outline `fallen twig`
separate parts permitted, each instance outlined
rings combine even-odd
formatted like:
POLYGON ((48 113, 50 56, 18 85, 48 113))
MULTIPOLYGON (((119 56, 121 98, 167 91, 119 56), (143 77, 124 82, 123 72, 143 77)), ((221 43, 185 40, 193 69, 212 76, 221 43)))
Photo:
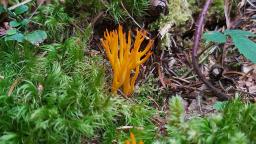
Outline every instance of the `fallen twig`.
POLYGON ((124 10, 125 10, 127 14, 139 28, 142 29, 142 28, 139 24, 131 15, 125 7, 122 1, 121 0, 121 5, 124 10))
POLYGON ((144 130, 144 127, 140 127, 128 126, 122 126, 115 129, 118 130, 129 130, 134 128, 138 130, 144 130))
POLYGON ((157 65, 158 71, 159 79, 163 87, 166 88, 166 85, 164 81, 164 74, 162 73, 160 64, 157 65))
POLYGON ((231 24, 230 15, 231 9, 230 5, 231 1, 229 0, 225 0, 224 4, 225 2, 224 7, 224 11, 226 22, 227 29, 230 29, 231 28, 231 24))
POLYGON ((15 9, 20 6, 28 3, 32 1, 33 0, 26 0, 22 2, 8 8, 9 11, 10 9, 10 11, 15 9))

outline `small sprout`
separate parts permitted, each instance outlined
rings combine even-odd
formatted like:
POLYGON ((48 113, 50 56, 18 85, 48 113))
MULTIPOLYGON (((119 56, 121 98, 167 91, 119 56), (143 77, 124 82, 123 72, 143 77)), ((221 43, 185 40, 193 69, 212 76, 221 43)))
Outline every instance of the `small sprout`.
MULTIPOLYGON (((126 139, 125 144, 137 144, 136 140, 135 136, 131 131, 130 135, 130 139, 132 140, 127 140, 126 139)), ((143 141, 139 141, 139 143, 138 144, 144 144, 144 142, 143 141)))

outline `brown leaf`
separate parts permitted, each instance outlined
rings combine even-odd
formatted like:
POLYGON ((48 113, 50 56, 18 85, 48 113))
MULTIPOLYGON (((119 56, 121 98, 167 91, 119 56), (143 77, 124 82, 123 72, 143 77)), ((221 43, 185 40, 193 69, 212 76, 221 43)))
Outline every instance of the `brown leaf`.
POLYGON ((8 92, 8 96, 12 96, 11 95, 15 88, 19 83, 19 81, 20 83, 22 79, 21 78, 17 78, 13 83, 10 88, 8 92))
POLYGON ((8 23, 9 22, 4 22, 3 25, 3 27, 0 26, 0 36, 1 36, 5 35, 7 30, 11 28, 10 27, 8 23))
POLYGON ((153 16, 159 16, 161 13, 166 14, 168 13, 168 4, 167 0, 150 0, 150 14, 153 16))
POLYGON ((6 8, 8 4, 8 0, 0 0, 0 3, 6 8))
POLYGON ((50 4, 49 3, 52 1, 50 0, 37 0, 37 4, 40 5, 44 3, 50 4))
POLYGON ((5 35, 7 30, 1 27, 0 28, 0 36, 1 36, 5 35))

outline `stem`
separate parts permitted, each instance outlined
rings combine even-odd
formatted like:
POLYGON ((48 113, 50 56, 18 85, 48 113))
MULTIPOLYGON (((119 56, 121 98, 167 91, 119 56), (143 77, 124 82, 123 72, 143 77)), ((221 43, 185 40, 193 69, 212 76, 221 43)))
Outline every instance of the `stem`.
POLYGON ((220 90, 218 89, 210 83, 202 73, 200 69, 200 67, 198 63, 198 58, 197 53, 199 48, 199 44, 201 39, 201 37, 203 30, 205 19, 209 7, 212 2, 212 0, 207 0, 204 6, 196 23, 196 29, 194 35, 194 43, 192 51, 192 62, 194 69, 196 73, 203 82, 215 93, 219 100, 227 100, 230 98, 220 90))

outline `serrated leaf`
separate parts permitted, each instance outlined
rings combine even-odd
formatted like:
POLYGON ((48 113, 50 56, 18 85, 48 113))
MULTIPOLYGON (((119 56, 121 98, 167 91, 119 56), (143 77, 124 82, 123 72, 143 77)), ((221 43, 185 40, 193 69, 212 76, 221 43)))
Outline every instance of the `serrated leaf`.
POLYGON ((23 42, 24 39, 24 35, 20 33, 16 33, 16 34, 8 36, 5 37, 5 41, 14 41, 23 42))
POLYGON ((17 33, 17 30, 15 29, 10 29, 6 31, 6 34, 9 35, 13 35, 17 33))
POLYGON ((41 30, 36 30, 38 31, 35 31, 31 33, 26 35, 25 38, 25 39, 33 44, 38 44, 43 42, 47 37, 47 36, 46 32, 41 30))
POLYGON ((17 7, 14 12, 16 15, 20 15, 28 11, 29 7, 26 5, 22 5, 18 7, 17 7))
POLYGON ((219 32, 215 31, 209 31, 211 32, 207 32, 203 34, 203 39, 204 39, 208 42, 212 41, 211 42, 221 43, 225 43, 226 41, 226 36, 223 34, 219 32))
POLYGON ((234 36, 241 36, 245 37, 252 36, 256 36, 256 35, 251 32, 247 31, 239 30, 225 30, 224 33, 225 35, 234 36))
POLYGON ((15 20, 13 21, 11 21, 10 24, 11 27, 16 27, 20 26, 20 23, 15 20))
POLYGON ((245 37, 233 36, 231 36, 234 44, 238 49, 240 53, 244 55, 246 58, 250 60, 254 63, 256 63, 256 44, 252 41, 245 37))

